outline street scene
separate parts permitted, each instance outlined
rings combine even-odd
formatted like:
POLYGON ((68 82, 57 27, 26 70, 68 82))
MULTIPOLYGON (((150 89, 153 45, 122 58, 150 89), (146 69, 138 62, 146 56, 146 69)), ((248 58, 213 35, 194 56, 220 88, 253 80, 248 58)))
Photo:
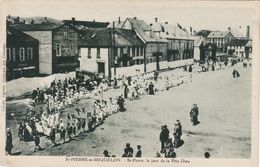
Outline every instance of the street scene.
POLYGON ((9 156, 75 156, 120 157, 189 158, 236 158, 251 159, 252 76, 252 44, 251 25, 242 25, 236 26, 225 24, 223 29, 197 28, 193 26, 156 17, 148 21, 141 17, 118 17, 112 21, 89 20, 78 19, 74 17, 62 19, 57 19, 49 17, 28 17, 7 15, 6 20, 6 128, 5 153, 9 156))

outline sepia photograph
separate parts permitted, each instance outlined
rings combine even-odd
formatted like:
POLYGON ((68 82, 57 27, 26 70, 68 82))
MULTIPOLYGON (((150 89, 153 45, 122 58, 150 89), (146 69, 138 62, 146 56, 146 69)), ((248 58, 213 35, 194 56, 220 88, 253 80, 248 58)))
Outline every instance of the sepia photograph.
POLYGON ((252 137, 253 125, 258 122, 258 115, 253 115, 258 109, 254 99, 258 102, 258 87, 254 88, 254 80, 259 80, 259 74, 252 71, 259 65, 254 53, 254 43, 258 36, 254 33, 257 28, 255 18, 257 14, 255 8, 248 6, 240 7, 236 5, 211 5, 204 7, 200 5, 175 5, 171 3, 143 4, 129 1, 105 3, 76 1, 38 2, 17 0, 6 3, 2 18, 5 29, 4 70, 5 97, 3 138, 5 157, 26 157, 49 156, 107 157, 125 159, 138 162, 143 162, 142 158, 169 159, 189 158, 208 159, 238 159, 251 160, 254 148, 252 137))

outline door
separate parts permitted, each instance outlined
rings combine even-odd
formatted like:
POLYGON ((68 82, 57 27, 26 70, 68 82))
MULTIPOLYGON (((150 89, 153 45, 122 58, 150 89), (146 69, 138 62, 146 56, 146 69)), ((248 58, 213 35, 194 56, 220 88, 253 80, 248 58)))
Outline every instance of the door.
POLYGON ((98 73, 102 73, 105 74, 105 63, 99 62, 98 63, 98 73))

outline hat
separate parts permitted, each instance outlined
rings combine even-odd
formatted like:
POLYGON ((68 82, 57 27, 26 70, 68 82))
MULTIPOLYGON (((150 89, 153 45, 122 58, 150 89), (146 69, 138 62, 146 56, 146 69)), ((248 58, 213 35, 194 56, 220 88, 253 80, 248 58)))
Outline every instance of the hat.
POLYGON ((104 150, 103 154, 108 154, 108 151, 106 150, 104 150))

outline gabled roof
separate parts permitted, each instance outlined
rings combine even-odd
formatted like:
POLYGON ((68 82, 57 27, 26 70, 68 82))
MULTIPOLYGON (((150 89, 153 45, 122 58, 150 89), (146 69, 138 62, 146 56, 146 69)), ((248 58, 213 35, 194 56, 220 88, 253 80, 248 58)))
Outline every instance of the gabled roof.
POLYGON ((237 30, 231 30, 231 34, 236 38, 244 38, 247 36, 241 32, 237 30))
POLYGON ((107 28, 100 28, 96 29, 89 29, 80 31, 79 40, 79 46, 84 47, 111 47, 112 45, 112 36, 114 31, 115 43, 114 47, 115 45, 117 47, 124 46, 128 46, 139 45, 139 46, 143 45, 143 44, 140 39, 139 39, 132 34, 131 30, 123 30, 107 28))
POLYGON ((246 46, 249 40, 247 39, 235 39, 233 40, 232 40, 225 45, 229 46, 246 46))
POLYGON ((200 30, 200 31, 195 33, 194 35, 197 36, 201 36, 206 37, 212 32, 209 30, 200 30))
POLYGON ((106 28, 109 24, 109 22, 101 22, 91 21, 87 21, 71 20, 63 20, 62 22, 66 24, 70 24, 71 26, 75 26, 75 28, 79 30, 83 29, 94 28, 106 28))
POLYGON ((16 43, 25 43, 23 44, 33 43, 38 44, 38 40, 24 33, 9 26, 7 28, 7 43, 11 42, 11 43, 15 42, 16 43))
POLYGON ((131 27, 142 37, 144 41, 149 42, 167 42, 167 40, 160 38, 157 37, 153 34, 152 29, 145 21, 136 19, 134 18, 127 18, 124 23, 125 25, 126 21, 129 21, 131 25, 131 27))
POLYGON ((12 24, 11 26, 16 29, 22 31, 52 31, 52 30, 57 28, 61 25, 60 24, 50 23, 43 23, 41 24, 12 24))
POLYGON ((229 35, 227 34, 231 32, 227 31, 223 31, 225 32, 221 31, 213 31, 206 37, 209 38, 224 38, 227 36, 225 35, 229 35))

